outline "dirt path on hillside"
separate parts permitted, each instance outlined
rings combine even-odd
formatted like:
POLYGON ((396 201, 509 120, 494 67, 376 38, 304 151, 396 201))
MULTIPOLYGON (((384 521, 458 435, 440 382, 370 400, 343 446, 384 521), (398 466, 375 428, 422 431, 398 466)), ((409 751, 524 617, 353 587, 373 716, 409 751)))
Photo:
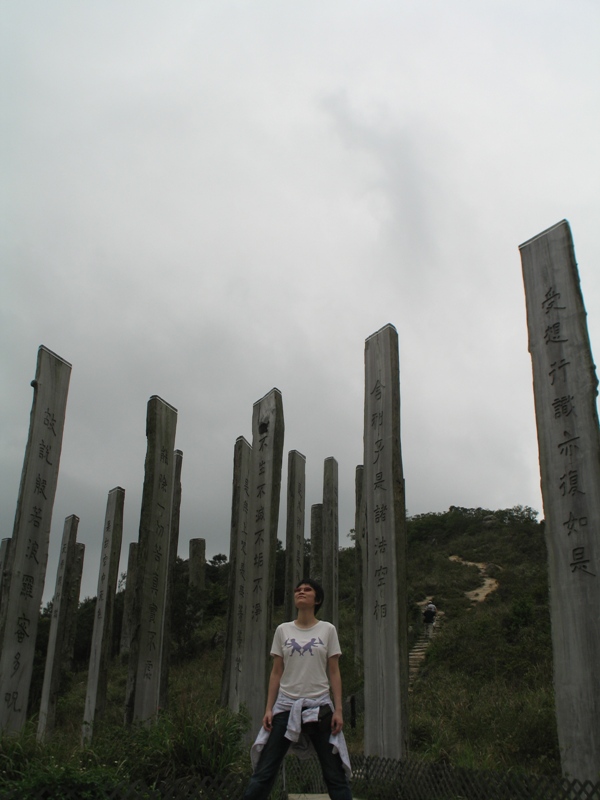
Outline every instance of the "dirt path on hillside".
POLYGON ((467 566, 474 566, 478 568, 482 579, 482 585, 476 589, 464 593, 474 603, 483 601, 490 594, 498 588, 499 584, 497 580, 487 575, 488 564, 480 562, 470 562, 463 559, 456 555, 451 555, 449 559, 467 566))

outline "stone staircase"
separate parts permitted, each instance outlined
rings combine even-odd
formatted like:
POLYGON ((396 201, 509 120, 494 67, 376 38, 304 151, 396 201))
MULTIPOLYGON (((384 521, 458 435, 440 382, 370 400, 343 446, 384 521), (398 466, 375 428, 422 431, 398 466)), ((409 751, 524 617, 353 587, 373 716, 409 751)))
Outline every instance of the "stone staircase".
POLYGON ((439 633, 442 622, 443 612, 438 612, 433 631, 432 639, 428 638, 425 633, 421 634, 414 645, 409 654, 409 692, 421 668, 422 663, 425 657, 426 651, 432 641, 439 633))

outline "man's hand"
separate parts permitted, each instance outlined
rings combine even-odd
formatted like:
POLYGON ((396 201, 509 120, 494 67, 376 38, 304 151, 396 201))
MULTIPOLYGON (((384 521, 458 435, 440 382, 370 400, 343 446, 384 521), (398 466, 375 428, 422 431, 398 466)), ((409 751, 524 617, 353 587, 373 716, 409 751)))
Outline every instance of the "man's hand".
POLYGON ((272 726, 273 715, 272 711, 267 711, 264 716, 262 722, 263 726, 267 732, 271 732, 272 726))
POLYGON ((337 734, 341 732, 343 727, 343 717, 341 711, 334 711, 332 718, 331 726, 332 734, 337 734))

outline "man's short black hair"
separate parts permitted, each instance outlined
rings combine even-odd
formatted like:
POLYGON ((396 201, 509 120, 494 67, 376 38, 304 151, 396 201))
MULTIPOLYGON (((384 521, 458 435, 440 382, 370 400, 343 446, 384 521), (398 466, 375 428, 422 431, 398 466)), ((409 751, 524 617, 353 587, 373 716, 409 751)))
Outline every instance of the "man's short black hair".
POLYGON ((316 598, 314 613, 317 614, 321 607, 324 601, 324 592, 323 588, 319 583, 314 580, 310 578, 304 578, 294 587, 297 588, 303 584, 307 584, 313 588, 315 592, 315 600, 316 598))

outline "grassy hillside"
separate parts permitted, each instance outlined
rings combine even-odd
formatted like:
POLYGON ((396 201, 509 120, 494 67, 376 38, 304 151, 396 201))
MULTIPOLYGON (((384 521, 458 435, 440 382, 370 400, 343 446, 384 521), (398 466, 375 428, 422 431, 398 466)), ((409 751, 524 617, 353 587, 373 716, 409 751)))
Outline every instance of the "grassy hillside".
MULTIPOLYGON (((550 628, 548 615, 546 553, 542 526, 528 507, 497 511, 452 507, 448 512, 422 515, 409 519, 407 557, 410 646, 421 632, 420 602, 431 596, 445 617, 410 693, 410 744, 412 756, 478 768, 518 768, 547 774, 560 772, 553 704, 550 628), (482 584, 479 569, 449 558, 487 564, 487 574, 498 581, 498 587, 481 602, 474 602, 465 595, 482 584)), ((207 590, 192 597, 187 590, 187 563, 178 560, 174 617, 170 704, 160 724, 151 730, 124 731, 121 725, 126 669, 116 657, 111 673, 107 716, 97 728, 92 748, 82 753, 78 744, 88 675, 82 669, 67 676, 58 714, 58 730, 47 747, 36 745, 32 726, 21 739, 0 742, 0 781, 30 775, 47 782, 58 768, 90 777, 99 770, 103 777, 154 780, 170 775, 210 774, 221 769, 248 771, 248 756, 239 744, 245 720, 218 708, 222 664, 228 566, 224 557, 216 557, 208 568, 207 590)), ((345 695, 361 692, 361 679, 354 666, 355 581, 353 548, 341 549, 339 562, 341 665, 345 695)), ((345 729, 352 752, 362 751, 362 719, 355 730, 345 729)), ((84 654, 90 599, 81 604, 82 620, 78 648, 84 654)), ((279 550, 276 601, 283 599, 283 550, 279 550)), ((274 624, 282 620, 282 606, 276 608, 274 624)))

